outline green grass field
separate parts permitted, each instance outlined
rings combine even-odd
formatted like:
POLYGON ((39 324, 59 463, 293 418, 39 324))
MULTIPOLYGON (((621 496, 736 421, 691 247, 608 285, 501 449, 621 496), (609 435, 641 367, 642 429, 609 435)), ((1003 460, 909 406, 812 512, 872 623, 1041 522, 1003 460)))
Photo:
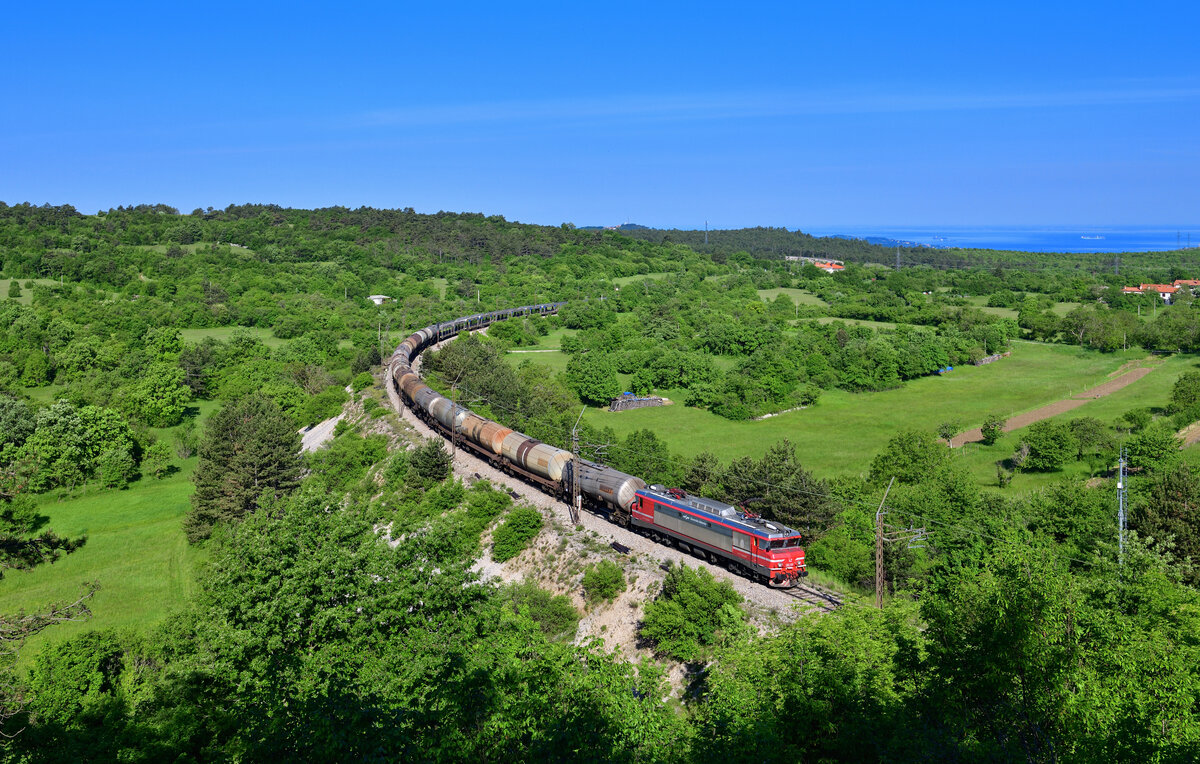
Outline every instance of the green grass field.
MULTIPOLYGON (((591 408, 586 415, 595 426, 610 426, 622 437, 637 429, 651 428, 678 454, 688 457, 707 450, 726 460, 744 456, 759 456, 773 443, 785 437, 797 444, 803 464, 823 475, 861 473, 896 431, 907 428, 933 429, 941 422, 954 417, 966 428, 979 426, 984 416, 994 411, 1008 415, 1036 408, 1102 382, 1124 362, 1145 356, 1135 351, 1105 355, 1068 346, 1017 344, 1011 357, 988 366, 956 368, 952 374, 915 379, 897 389, 876 393, 856 394, 838 390, 827 391, 816 406, 754 422, 732 422, 705 411, 678 405, 613 413, 591 408)), ((1123 400, 1090 402, 1072 412, 1072 416, 1092 415, 1089 408, 1103 402, 1106 411, 1129 408, 1128 401, 1146 400, 1146 405, 1159 404, 1186 362, 1159 369, 1119 393, 1123 400)), ((682 391, 663 391, 670 398, 682 400, 682 391)))
MULTIPOLYGON (((46 527, 69 539, 86 534, 89 538, 82 548, 52 564, 25 571, 9 571, 0 582, 0 612, 34 611, 52 602, 73 599, 86 582, 98 582, 102 587, 90 604, 94 616, 85 622, 57 624, 33 639, 22 652, 21 663, 27 666, 43 644, 89 630, 112 627, 146 629, 174 609, 183 605, 194 588, 195 571, 206 553, 187 544, 180 522, 190 506, 191 477, 198 459, 194 457, 184 461, 172 458, 179 471, 163 479, 143 478, 125 490, 115 491, 88 486, 68 495, 58 490, 39 497, 41 512, 50 519, 46 527)), ((194 420, 199 431, 220 406, 217 401, 198 401, 191 404, 197 412, 194 420)), ((177 427, 150 430, 160 441, 171 444, 177 427)), ((58 387, 33 388, 29 393, 51 396, 58 387)))
POLYGON ((188 545, 180 523, 188 508, 192 485, 190 478, 195 465, 194 457, 178 472, 162 480, 144 478, 123 491, 83 489, 77 497, 59 500, 54 492, 41 497, 41 511, 50 519, 47 527, 66 537, 88 536, 85 546, 52 564, 39 566, 29 571, 8 571, 0 582, 0 612, 36 611, 53 602, 74 600, 88 582, 98 582, 101 588, 90 603, 93 615, 89 620, 55 625, 32 639, 22 651, 21 662, 26 666, 44 644, 95 628, 147 628, 184 603, 194 589, 194 571, 204 553, 188 545))
MULTIPOLYGON (((577 335, 578 330, 561 327, 552 330, 545 336, 537 338, 537 344, 523 346, 513 349, 517 351, 542 350, 550 349, 554 350, 558 350, 564 337, 577 335)), ((517 355, 522 355, 518 351, 517 355)))
POLYGON ((654 273, 641 274, 630 276, 613 278, 612 283, 618 286, 625 286, 632 283, 648 279, 658 280, 670 275, 669 272, 652 272, 654 273))
POLYGON ((886 322, 863 319, 843 318, 828 316, 817 317, 819 318, 793 320, 792 323, 795 324, 806 321, 814 321, 820 324, 828 324, 836 321, 840 321, 848 325, 865 326, 880 329, 895 329, 897 324, 893 322, 886 322))
POLYGON ((284 345, 285 341, 274 336, 269 329, 258 327, 248 327, 226 326, 224 327, 202 328, 185 329, 181 330, 182 339, 186 342, 193 343, 201 342, 207 337, 212 337, 222 342, 228 341, 237 332, 246 332, 260 340, 267 346, 273 348, 284 345))
MULTIPOLYGON (((1017 319, 1018 311, 1012 308, 992 307, 987 306, 988 296, 972 296, 966 298, 968 304, 975 306, 985 313, 1002 317, 1017 319)), ((1060 302, 1054 304, 1051 309, 1052 314, 1062 317, 1082 304, 1077 302, 1060 302)))
POLYGON ((758 295, 764 300, 769 302, 773 301, 781 294, 786 294, 796 305, 813 305, 827 307, 828 303, 810 292, 806 290, 793 288, 773 288, 775 289, 757 290, 758 295))
MULTIPOLYGON (((676 454, 686 458, 707 450, 726 461, 743 456, 761 456, 771 444, 786 437, 797 445, 803 464, 820 475, 861 474, 894 433, 905 428, 932 430, 949 418, 958 421, 964 430, 979 426, 984 416, 994 412, 1009 416, 1052 403, 1104 382, 1125 363, 1147 357, 1143 350, 1105 354, 1065 345, 1019 342, 1008 359, 981 367, 960 367, 950 374, 912 380, 896 390, 858 394, 838 390, 826 391, 816 406, 754 422, 733 422, 702 410, 676 405, 614 413, 591 407, 585 415, 593 425, 612 427, 620 438, 643 427, 654 430, 676 454)), ((1200 369, 1200 360, 1192 356, 1173 356, 1151 360, 1154 371, 1129 386, 1058 416, 1065 419, 1090 415, 1109 425, 1131 408, 1164 406, 1176 379, 1184 371, 1200 369)), ((1009 458, 1019 445, 1020 431, 1005 435, 991 447, 975 443, 955 451, 982 486, 995 486, 997 461, 1009 458)), ((1087 478, 1087 465, 1076 462, 1058 473, 1017 473, 1009 490, 1022 493, 1067 477, 1087 478)), ((560 352, 542 353, 509 353, 505 359, 515 365, 527 360, 557 373, 564 371, 569 357, 560 352)), ((557 330, 540 343, 553 348, 568 330, 557 330)), ((684 390, 663 390, 657 392, 679 402, 687 396, 684 390)), ((736 366, 738 359, 717 357, 718 365, 726 369, 736 366)), ((1200 461, 1199 445, 1186 450, 1200 461)), ((627 387, 630 379, 622 374, 621 383, 627 387)))
POLYGON ((27 281, 31 281, 36 285, 46 286, 58 283, 55 279, 37 278, 33 279, 0 279, 0 299, 4 300, 15 299, 19 304, 28 305, 32 304, 33 290, 24 286, 27 281), (16 298, 9 298, 8 295, 11 282, 16 281, 21 285, 22 293, 20 297, 16 298))

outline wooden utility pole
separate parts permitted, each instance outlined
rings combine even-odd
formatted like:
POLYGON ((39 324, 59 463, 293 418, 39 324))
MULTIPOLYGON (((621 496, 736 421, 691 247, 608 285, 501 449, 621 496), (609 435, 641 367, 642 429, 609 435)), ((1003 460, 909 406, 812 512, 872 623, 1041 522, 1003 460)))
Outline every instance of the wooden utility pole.
POLYGON ((885 581, 883 562, 883 509, 887 496, 894 481, 894 476, 890 481, 876 513, 875 522, 876 557, 875 562, 875 607, 881 610, 885 581))

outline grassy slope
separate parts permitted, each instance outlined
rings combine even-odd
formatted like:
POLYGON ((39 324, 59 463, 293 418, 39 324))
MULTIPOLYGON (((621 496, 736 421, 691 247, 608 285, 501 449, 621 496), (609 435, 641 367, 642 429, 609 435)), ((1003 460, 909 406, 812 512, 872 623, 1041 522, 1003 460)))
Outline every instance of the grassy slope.
POLYGON ((25 305, 29 305, 32 303, 33 289, 24 287, 25 281, 31 281, 35 284, 44 286, 58 283, 57 280, 41 278, 31 279, 0 279, 0 300, 14 299, 8 297, 8 291, 13 280, 18 281, 21 285, 22 291, 22 295, 15 299, 18 303, 25 305))
POLYGON ((612 283, 618 286, 624 286, 635 282, 639 282, 646 279, 661 279, 671 274, 667 272, 652 272, 654 273, 641 274, 630 276, 613 278, 612 283))
MULTIPOLYGON (((86 487, 67 499, 54 492, 39 497, 42 513, 50 518, 47 527, 65 537, 89 536, 84 547, 52 564, 27 571, 10 571, 0 582, 0 612, 34 611, 51 602, 73 599, 86 582, 97 581, 102 587, 91 603, 93 617, 85 622, 60 624, 35 637, 22 652, 22 665, 27 665, 43 645, 88 630, 113 627, 147 628, 184 603, 194 588, 195 570, 205 553, 187 544, 180 522, 190 506, 191 476, 198 458, 172 462, 182 469, 162 480, 143 478, 122 492, 86 487)), ((220 406, 216 401, 194 401, 199 429, 220 406)), ((160 441, 171 444, 176 427, 151 430, 160 441)), ((48 401, 58 387, 30 389, 32 395, 43 393, 48 401)))
POLYGON ((91 603, 93 617, 85 622, 65 623, 51 628, 34 638, 21 653, 25 664, 39 651, 41 645, 88 630, 113 627, 146 628, 183 603, 194 587, 194 570, 203 553, 187 545, 180 522, 188 507, 192 486, 190 478, 196 462, 194 457, 178 472, 162 480, 144 478, 125 491, 86 490, 79 497, 58 501, 52 494, 42 497, 41 511, 51 519, 47 527, 66 537, 88 536, 85 546, 51 565, 42 565, 30 571, 9 571, 0 583, 0 612, 34 611, 51 602, 73 599, 87 582, 96 581, 102 586, 91 603))
POLYGON ((828 303, 810 292, 806 290, 793 288, 773 288, 775 289, 757 290, 757 294, 764 300, 769 302, 773 301, 781 294, 786 294, 792 301, 798 305, 807 305, 828 306, 828 303))
MULTIPOLYGON (((755 422, 731 422, 705 411, 678 406, 635 410, 613 414, 591 409, 587 415, 594 425, 612 427, 620 437, 640 428, 653 428, 675 452, 688 457, 707 449, 723 459, 761 455, 771 443, 785 437, 797 444, 805 464, 822 474, 857 473, 865 470, 871 459, 897 430, 910 427, 932 429, 945 419, 956 418, 965 426, 978 426, 986 414, 995 411, 1008 415, 1041 406, 1103 381, 1124 362, 1145 355, 1139 351, 1104 355, 1066 346, 1018 344, 1010 358, 988 366, 959 368, 947 376, 916 379, 897 389, 879 393, 855 394, 837 390, 826 392, 817 406, 755 422)), ((1111 420, 1108 410, 1123 411, 1136 405, 1159 404, 1185 362, 1174 362, 1107 400, 1088 403, 1070 416, 1092 415, 1111 420)), ((681 399, 680 391, 665 391, 669 397, 681 399)), ((552 354, 541 354, 537 361, 545 363, 552 354)))
POLYGON ((227 326, 223 327, 203 328, 182 329, 180 333, 184 342, 197 343, 208 337, 212 337, 220 341, 228 341, 236 331, 248 333, 262 342, 267 346, 272 348, 282 346, 285 341, 275 337, 269 329, 258 327, 248 327, 227 326))

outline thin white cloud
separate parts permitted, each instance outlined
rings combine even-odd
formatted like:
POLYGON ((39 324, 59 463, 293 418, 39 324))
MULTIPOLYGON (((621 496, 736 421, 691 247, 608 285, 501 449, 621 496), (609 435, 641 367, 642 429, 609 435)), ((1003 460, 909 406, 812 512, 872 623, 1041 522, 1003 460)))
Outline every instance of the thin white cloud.
POLYGON ((1111 86, 1034 92, 863 92, 827 91, 679 96, 596 96, 546 100, 520 100, 452 105, 399 107, 356 114, 328 126, 347 128, 428 127, 488 123, 553 122, 587 120, 619 120, 646 121, 724 119, 758 117, 1022 109, 1130 105, 1195 101, 1200 95, 1200 86, 1144 87, 1123 83, 1111 86))

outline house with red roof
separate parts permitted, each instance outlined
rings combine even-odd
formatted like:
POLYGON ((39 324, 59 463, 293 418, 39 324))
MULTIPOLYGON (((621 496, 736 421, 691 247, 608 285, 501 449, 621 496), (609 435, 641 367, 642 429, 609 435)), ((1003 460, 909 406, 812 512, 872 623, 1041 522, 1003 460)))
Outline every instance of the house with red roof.
POLYGON ((1140 284, 1140 293, 1153 292, 1157 292, 1165 302, 1170 303, 1174 294, 1178 291, 1178 287, 1173 285, 1159 284, 1140 284))

